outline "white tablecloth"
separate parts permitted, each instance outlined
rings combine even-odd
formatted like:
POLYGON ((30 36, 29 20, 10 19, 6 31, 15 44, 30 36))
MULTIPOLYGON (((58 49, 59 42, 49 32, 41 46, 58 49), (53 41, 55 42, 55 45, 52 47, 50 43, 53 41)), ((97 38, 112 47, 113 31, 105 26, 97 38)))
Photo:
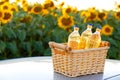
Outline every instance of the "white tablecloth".
POLYGON ((100 74, 92 75, 83 76, 74 78, 70 78, 54 72, 53 69, 52 61, 51 57, 30 57, 26 58, 22 58, 7 60, 0 61, 0 80, 120 80, 120 61, 116 60, 112 60, 106 59, 104 73, 100 74))

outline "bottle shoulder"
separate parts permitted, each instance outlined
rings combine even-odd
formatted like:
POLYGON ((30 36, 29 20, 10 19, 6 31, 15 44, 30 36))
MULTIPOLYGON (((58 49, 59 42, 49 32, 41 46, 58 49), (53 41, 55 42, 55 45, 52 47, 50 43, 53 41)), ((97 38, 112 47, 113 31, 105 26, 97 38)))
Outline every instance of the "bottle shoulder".
POLYGON ((92 34, 92 37, 91 35, 90 39, 95 40, 101 40, 101 36, 98 34, 92 34))
POLYGON ((74 32, 69 35, 69 40, 79 40, 80 38, 80 34, 78 32, 74 32))
POLYGON ((92 35, 92 31, 88 30, 87 30, 83 32, 82 32, 81 36, 91 36, 92 35))
POLYGON ((79 32, 75 31, 77 32, 74 32, 70 33, 69 37, 70 36, 80 36, 79 32))

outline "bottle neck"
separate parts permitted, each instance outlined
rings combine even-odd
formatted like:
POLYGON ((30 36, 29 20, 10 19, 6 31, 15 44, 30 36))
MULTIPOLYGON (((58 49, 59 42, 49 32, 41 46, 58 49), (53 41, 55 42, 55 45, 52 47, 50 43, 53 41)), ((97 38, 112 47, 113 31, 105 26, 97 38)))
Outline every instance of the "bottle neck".
POLYGON ((89 24, 87 27, 87 30, 91 30, 92 28, 91 24, 90 26, 89 24))
POLYGON ((87 28, 87 30, 91 30, 91 28, 87 28))
POLYGON ((74 27, 74 31, 79 31, 79 28, 78 27, 74 27))
POLYGON ((97 28, 95 33, 100 34, 101 31, 102 30, 97 28))

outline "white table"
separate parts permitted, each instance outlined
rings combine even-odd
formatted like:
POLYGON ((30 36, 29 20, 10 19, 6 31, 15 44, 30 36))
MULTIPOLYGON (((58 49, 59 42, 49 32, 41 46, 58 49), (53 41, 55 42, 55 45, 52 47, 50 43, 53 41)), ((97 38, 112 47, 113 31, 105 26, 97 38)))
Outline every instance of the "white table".
POLYGON ((53 70, 52 61, 51 57, 29 57, 27 58, 22 58, 6 60, 0 61, 0 80, 120 80, 120 61, 116 60, 114 60, 106 59, 104 73, 94 75, 80 76, 82 77, 70 78, 65 76, 58 73, 55 73, 53 70))

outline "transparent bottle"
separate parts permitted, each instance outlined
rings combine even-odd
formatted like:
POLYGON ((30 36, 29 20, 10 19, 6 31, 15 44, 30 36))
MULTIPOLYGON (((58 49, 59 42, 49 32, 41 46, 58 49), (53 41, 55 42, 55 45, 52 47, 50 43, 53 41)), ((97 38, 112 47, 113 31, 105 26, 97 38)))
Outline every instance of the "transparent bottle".
POLYGON ((84 49, 86 45, 87 40, 89 39, 92 34, 92 29, 91 31, 92 27, 92 24, 88 24, 87 27, 87 29, 86 30, 82 32, 80 40, 80 46, 79 44, 80 48, 80 49, 84 49))
POLYGON ((86 44, 86 48, 85 46, 86 49, 91 48, 98 48, 100 45, 101 41, 101 37, 100 33, 101 29, 99 27, 98 29, 97 27, 96 32, 94 32, 90 38, 88 40, 86 44))
POLYGON ((71 33, 70 34, 68 38, 68 46, 72 48, 74 50, 78 50, 79 49, 80 39, 79 28, 75 26, 74 29, 75 30, 71 33))

